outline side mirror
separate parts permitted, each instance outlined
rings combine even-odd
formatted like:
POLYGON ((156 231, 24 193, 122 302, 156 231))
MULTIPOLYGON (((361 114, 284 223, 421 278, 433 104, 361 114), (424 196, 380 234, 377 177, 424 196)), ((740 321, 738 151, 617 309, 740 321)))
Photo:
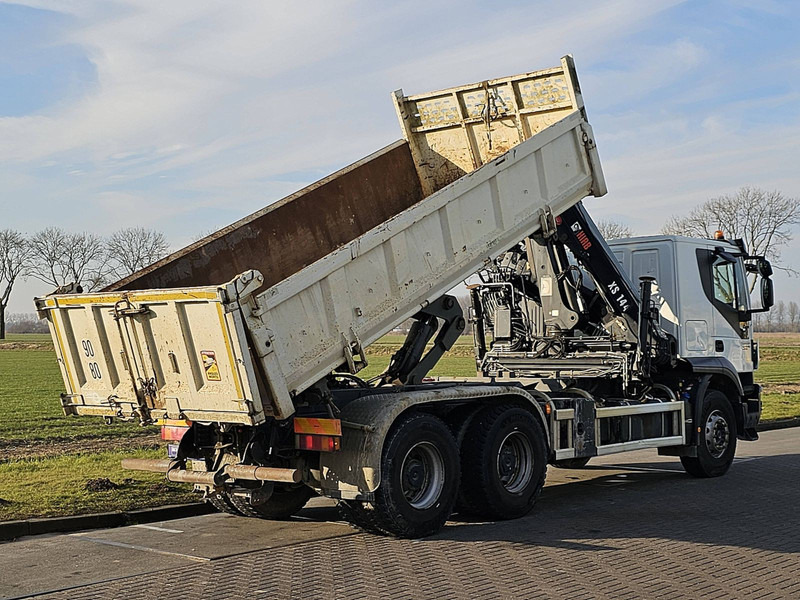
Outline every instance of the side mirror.
POLYGON ((769 261, 763 258, 760 258, 757 263, 758 272, 764 279, 768 279, 773 274, 773 270, 769 261))
POLYGON ((774 285, 772 280, 766 276, 761 279, 761 285, 760 292, 762 309, 765 311, 770 309, 774 304, 774 285))
POLYGON ((746 271, 749 273, 757 274, 764 278, 770 277, 773 273, 773 269, 770 262, 765 258, 761 256, 750 256, 745 258, 744 262, 746 271))

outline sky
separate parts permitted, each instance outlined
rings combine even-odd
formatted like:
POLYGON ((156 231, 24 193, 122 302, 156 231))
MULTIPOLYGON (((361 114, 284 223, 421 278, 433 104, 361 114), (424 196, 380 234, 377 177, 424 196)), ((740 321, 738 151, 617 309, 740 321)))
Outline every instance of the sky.
MULTIPOLYGON (((605 197, 585 201, 595 219, 612 219, 630 226, 638 234, 656 233, 671 214, 684 214, 703 201, 750 184, 800 198, 800 3, 789 1, 697 1, 659 0, 455 2, 313 1, 286 2, 169 0, 33 0, 0 4, 0 226, 30 233, 51 225, 106 235, 122 227, 139 226, 161 230, 175 249, 267 205, 402 137, 389 93, 401 87, 408 95, 557 65, 562 54, 573 54, 609 190, 605 197)), ((32 296, 50 291, 47 286, 30 279, 16 286, 9 312, 32 312, 32 296)), ((800 279, 777 276, 778 299, 800 299, 800 279)), ((788 264, 800 269, 800 230, 783 253, 788 264)))

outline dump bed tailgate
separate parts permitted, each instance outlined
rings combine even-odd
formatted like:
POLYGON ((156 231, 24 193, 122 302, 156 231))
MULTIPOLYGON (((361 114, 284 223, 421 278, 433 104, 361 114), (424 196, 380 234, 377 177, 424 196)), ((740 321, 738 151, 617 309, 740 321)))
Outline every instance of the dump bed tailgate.
POLYGON ((203 287, 174 290, 50 296, 37 299, 39 314, 47 319, 55 342, 57 357, 67 389, 61 400, 66 414, 130 417, 145 416, 144 421, 164 416, 194 420, 254 424, 265 420, 259 392, 250 385, 255 379, 245 334, 236 305, 227 304, 224 287, 203 287))

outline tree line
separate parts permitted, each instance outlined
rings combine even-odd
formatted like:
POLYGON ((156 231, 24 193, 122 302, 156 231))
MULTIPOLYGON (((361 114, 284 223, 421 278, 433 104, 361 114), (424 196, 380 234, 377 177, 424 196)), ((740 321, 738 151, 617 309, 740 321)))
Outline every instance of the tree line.
POLYGON ((123 228, 106 237, 87 232, 73 233, 58 227, 50 227, 29 235, 10 229, 0 229, 0 340, 6 336, 6 311, 14 285, 23 278, 32 277, 57 289, 72 283, 79 283, 85 291, 93 291, 129 275, 166 256, 169 246, 163 234, 154 230, 142 228, 123 228))
MULTIPOLYGON (((142 228, 127 228, 118 230, 106 238, 90 233, 71 233, 57 227, 50 227, 29 236, 10 229, 0 230, 0 340, 5 336, 5 312, 14 283, 24 277, 33 277, 56 288, 75 282, 80 283, 85 291, 92 291, 137 271, 166 255, 169 247, 162 233, 142 228)), ((797 271, 783 260, 781 249, 792 239, 793 229, 800 221, 800 199, 786 196, 780 191, 770 191, 754 187, 742 187, 735 193, 712 198, 700 204, 684 216, 671 216, 661 230, 662 234, 713 239, 715 231, 721 230, 727 239, 744 239, 750 254, 768 257, 775 268, 796 276, 797 271)), ((770 313, 758 316, 755 324, 758 330, 797 327, 797 304, 778 302, 770 313)), ((629 226, 612 220, 598 220, 597 226, 603 236, 608 240, 633 236, 634 232, 629 226)), ((756 283, 753 276, 750 287, 756 283)))
POLYGON ((783 301, 778 301, 768 312, 760 314, 756 314, 753 323, 754 331, 765 332, 800 332, 800 306, 797 302, 793 301, 786 303, 783 301))

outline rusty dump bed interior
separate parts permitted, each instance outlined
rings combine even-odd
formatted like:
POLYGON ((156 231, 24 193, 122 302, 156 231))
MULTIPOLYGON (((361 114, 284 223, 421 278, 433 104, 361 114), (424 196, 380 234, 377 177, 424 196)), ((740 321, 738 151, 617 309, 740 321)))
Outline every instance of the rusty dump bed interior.
POLYGON ((360 236, 376 226, 420 201, 423 193, 407 141, 398 141, 367 157, 206 237, 107 287, 103 291, 139 290, 216 285, 225 282, 250 269, 256 269, 264 275, 267 288, 277 283, 360 236))

